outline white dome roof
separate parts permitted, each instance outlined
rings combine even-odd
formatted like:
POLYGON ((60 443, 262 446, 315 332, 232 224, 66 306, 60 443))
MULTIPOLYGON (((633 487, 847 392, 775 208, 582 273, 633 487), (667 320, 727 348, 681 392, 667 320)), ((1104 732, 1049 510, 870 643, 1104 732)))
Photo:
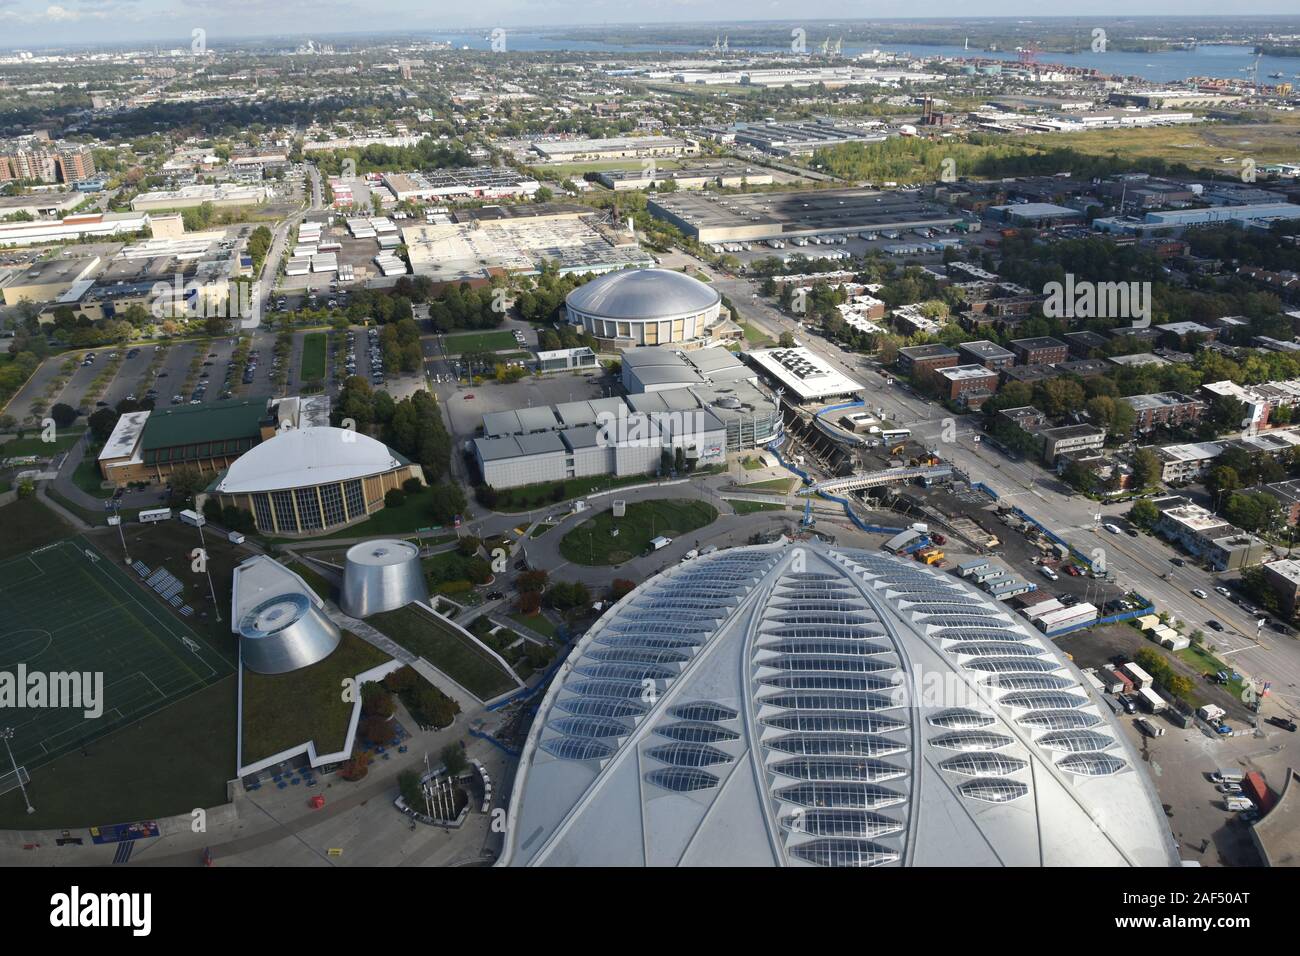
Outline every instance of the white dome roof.
POLYGON ((312 427, 287 430, 251 449, 234 462, 215 489, 217 493, 234 494, 272 491, 354 479, 389 471, 404 464, 384 443, 355 431, 332 427, 312 427))
POLYGON ((575 311, 604 318, 632 320, 662 318, 697 313, 718 306, 721 296, 709 285, 682 273, 664 269, 629 269, 606 274, 570 292, 566 299, 567 305, 575 311))

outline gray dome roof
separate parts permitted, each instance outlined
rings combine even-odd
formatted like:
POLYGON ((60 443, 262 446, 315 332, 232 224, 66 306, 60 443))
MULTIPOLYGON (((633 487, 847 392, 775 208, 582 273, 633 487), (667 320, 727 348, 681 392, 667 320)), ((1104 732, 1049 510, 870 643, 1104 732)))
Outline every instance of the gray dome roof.
POLYGON ((568 306, 576 311, 605 318, 634 320, 667 317, 701 312, 719 304, 721 295, 709 285, 682 273, 664 269, 629 269, 606 274, 570 292, 566 300, 568 306))

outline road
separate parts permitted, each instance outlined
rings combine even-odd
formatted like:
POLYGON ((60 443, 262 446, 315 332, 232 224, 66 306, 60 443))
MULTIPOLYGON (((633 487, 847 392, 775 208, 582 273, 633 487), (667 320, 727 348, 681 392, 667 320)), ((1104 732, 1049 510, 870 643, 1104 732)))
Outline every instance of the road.
POLYGON ((795 321, 758 294, 758 284, 742 278, 714 276, 713 285, 730 298, 743 319, 774 338, 788 330, 816 355, 865 385, 863 401, 899 425, 911 429, 915 439, 997 493, 1000 502, 1018 506, 1087 555, 1100 557, 1119 584, 1148 596, 1158 609, 1206 634, 1206 643, 1244 673, 1273 682, 1273 701, 1292 714, 1300 713, 1300 641, 1257 626, 1257 620, 1214 591, 1229 575, 1211 572, 1190 564, 1180 568, 1171 562, 1180 553, 1165 542, 1145 534, 1138 538, 1106 532, 1101 525, 1109 521, 1127 529, 1128 503, 1099 503, 1071 491, 1052 474, 1029 461, 1016 461, 978 440, 980 415, 956 416, 922 398, 895 377, 890 385, 879 369, 859 354, 846 352, 825 338, 806 334, 795 321), (1207 624, 1213 619, 1226 627, 1218 633, 1207 624), (1198 599, 1190 591, 1200 588, 1208 598, 1198 599))
POLYGON ((309 211, 323 209, 323 190, 319 172, 315 166, 309 164, 305 166, 311 181, 312 194, 310 204, 281 221, 274 227, 272 244, 264 261, 255 289, 257 300, 252 316, 241 316, 241 329, 247 330, 256 329, 260 326, 261 318, 272 302, 280 262, 290 235, 297 225, 309 211))

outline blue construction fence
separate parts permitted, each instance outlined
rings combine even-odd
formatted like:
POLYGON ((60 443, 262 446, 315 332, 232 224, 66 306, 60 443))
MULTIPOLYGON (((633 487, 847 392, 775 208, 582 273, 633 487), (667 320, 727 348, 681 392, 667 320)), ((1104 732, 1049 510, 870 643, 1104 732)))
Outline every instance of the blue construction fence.
POLYGON ((471 737, 485 740, 494 745, 508 755, 515 757, 520 756, 520 750, 504 743, 492 735, 482 731, 477 730, 470 727, 468 731, 471 737))
MULTIPOLYGON (((817 492, 821 498, 840 504, 849 520, 859 529, 868 533, 882 533, 895 534, 905 529, 885 527, 867 524, 854 513, 847 499, 824 492, 817 492)), ((786 460, 775 446, 779 443, 774 442, 766 447, 777 459, 783 467, 800 477, 806 484, 812 482, 811 477, 803 470, 786 460)), ((841 408, 860 406, 864 403, 860 401, 834 407, 841 408)))

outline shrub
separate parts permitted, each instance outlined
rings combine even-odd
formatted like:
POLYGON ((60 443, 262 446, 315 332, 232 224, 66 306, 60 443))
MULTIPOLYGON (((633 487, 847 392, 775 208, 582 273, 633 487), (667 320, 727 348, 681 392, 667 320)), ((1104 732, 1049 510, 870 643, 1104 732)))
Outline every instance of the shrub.
POLYGON ((402 489, 407 495, 414 495, 418 494, 423 490, 424 485, 418 478, 410 477, 403 482, 402 489))
POLYGON ((369 754, 363 751, 358 751, 347 761, 340 766, 339 774, 342 779, 349 781, 359 781, 368 774, 369 754))
POLYGON ((401 489, 392 489, 387 492, 384 499, 386 507, 393 508, 402 506, 406 500, 406 495, 401 489))

